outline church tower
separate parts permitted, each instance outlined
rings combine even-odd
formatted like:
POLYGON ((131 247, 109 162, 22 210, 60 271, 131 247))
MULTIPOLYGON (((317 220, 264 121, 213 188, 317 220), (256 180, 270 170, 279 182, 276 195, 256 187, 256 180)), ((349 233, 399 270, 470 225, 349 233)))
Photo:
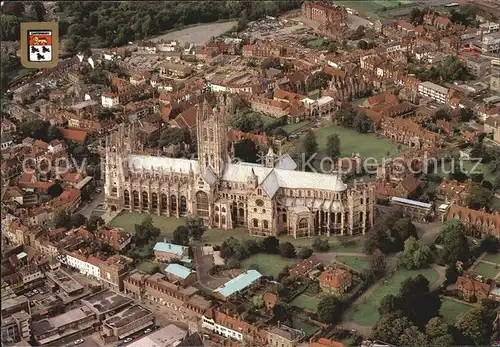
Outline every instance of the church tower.
POLYGON ((231 108, 230 100, 224 95, 217 96, 217 105, 213 109, 205 99, 202 104, 198 104, 197 115, 197 139, 198 159, 200 168, 202 171, 209 166, 219 178, 222 176, 224 165, 228 159, 228 144, 227 131, 228 133, 227 121, 231 108))

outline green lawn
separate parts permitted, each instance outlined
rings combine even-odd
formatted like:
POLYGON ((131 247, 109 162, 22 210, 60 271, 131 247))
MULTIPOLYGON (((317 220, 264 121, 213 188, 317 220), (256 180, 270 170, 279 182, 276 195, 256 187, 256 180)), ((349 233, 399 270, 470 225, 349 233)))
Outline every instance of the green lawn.
POLYGON ((95 216, 99 217, 103 215, 106 212, 102 210, 94 210, 91 212, 91 216, 95 216))
POLYGON ((324 42, 324 39, 322 38, 316 38, 311 40, 307 43, 307 47, 312 48, 317 48, 322 46, 324 42))
POLYGON ((325 151, 328 136, 337 133, 340 139, 341 156, 345 157, 350 156, 354 153, 359 153, 363 159, 371 157, 379 160, 384 157, 386 157, 388 152, 391 155, 396 154, 398 151, 397 145, 386 139, 378 139, 375 134, 361 134, 353 130, 335 125, 329 125, 315 131, 320 151, 325 151))
MULTIPOLYGON (((135 224, 140 224, 143 220, 149 214, 143 214, 136 212, 122 212, 109 222, 110 227, 118 227, 122 228, 132 234, 135 232, 135 224)), ((173 230, 177 227, 185 224, 186 218, 181 218, 169 217, 163 216, 151 215, 153 222, 154 226, 160 228, 161 232, 160 239, 167 238, 167 240, 172 239, 173 230)))
POLYGON ((296 123, 288 124, 282 127, 282 128, 285 132, 289 134, 301 128, 307 124, 311 122, 307 121, 302 121, 298 123, 296 123))
POLYGON ((241 269, 248 269, 252 265, 257 265, 258 271, 262 274, 266 276, 277 276, 282 269, 286 266, 291 266, 295 265, 298 261, 298 259, 292 259, 284 258, 278 255, 270 254, 259 253, 251 256, 241 262, 241 269))
POLYGON ((369 267, 368 257, 348 256, 337 256, 336 259, 337 261, 355 269, 359 271, 361 271, 369 267))
POLYGON ((483 260, 491 262, 498 264, 500 264, 500 253, 495 253, 497 254, 488 254, 483 258, 481 259, 483 260))
POLYGON ((312 297, 306 294, 302 294, 298 296, 295 299, 290 302, 290 305, 309 310, 313 312, 316 312, 317 308, 317 306, 320 300, 320 296, 312 297))
POLYGON ((381 301, 387 294, 398 295, 401 283, 407 278, 414 277, 420 274, 424 275, 428 279, 431 284, 438 279, 438 274, 433 269, 413 270, 407 270, 401 267, 386 283, 376 288, 374 292, 366 298, 361 301, 356 301, 355 304, 350 307, 346 313, 346 318, 362 326, 371 326, 375 324, 379 318, 378 309, 381 301))
POLYGON ((494 197, 493 202, 491 207, 495 210, 500 211, 500 198, 494 197))
POLYGON ((462 313, 466 312, 474 308, 469 305, 451 300, 443 299, 442 304, 440 312, 444 319, 448 324, 454 324, 457 316, 462 313))
MULTIPOLYGON (((462 161, 460 165, 463 172, 468 176, 475 173, 477 174, 482 173, 485 179, 491 183, 493 183, 495 179, 495 174, 492 173, 489 165, 480 163, 476 168, 476 162, 462 161)), ((436 174, 442 177, 448 177, 451 167, 451 162, 447 162, 442 164, 438 164, 436 170, 436 174)))
POLYGON ((488 277, 490 278, 494 278, 500 270, 500 266, 496 265, 494 265, 480 261, 473 269, 474 272, 482 276, 488 277))

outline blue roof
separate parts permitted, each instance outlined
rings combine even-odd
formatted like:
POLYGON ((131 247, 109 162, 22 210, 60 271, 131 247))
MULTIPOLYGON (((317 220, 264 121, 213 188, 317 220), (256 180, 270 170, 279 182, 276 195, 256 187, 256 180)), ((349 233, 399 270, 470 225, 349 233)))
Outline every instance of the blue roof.
POLYGON ((214 290, 214 292, 218 292, 220 294, 225 298, 244 289, 263 276, 256 270, 251 269, 245 273, 241 274, 227 282, 225 284, 214 290))
POLYGON ((164 242, 157 242, 154 247, 154 251, 160 251, 174 254, 180 257, 182 256, 184 251, 187 247, 182 246, 164 242))
POLYGON ((172 274, 183 279, 186 279, 193 271, 190 269, 181 265, 177 264, 170 264, 165 268, 165 272, 168 273, 172 274))
POLYGON ((417 206, 426 208, 430 208, 432 205, 432 204, 408 199, 397 197, 393 197, 392 196, 391 201, 403 203, 417 206))

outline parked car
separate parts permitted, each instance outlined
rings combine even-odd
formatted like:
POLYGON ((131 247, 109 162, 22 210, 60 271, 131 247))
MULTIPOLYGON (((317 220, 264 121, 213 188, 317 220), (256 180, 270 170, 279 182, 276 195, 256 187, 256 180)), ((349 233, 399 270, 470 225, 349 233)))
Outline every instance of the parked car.
POLYGON ((36 294, 39 294, 39 291, 36 289, 35 289, 32 291, 36 294))
POLYGON ((149 327, 148 329, 144 330, 145 335, 146 334, 151 332, 152 331, 149 327))
POLYGON ((75 345, 78 345, 84 342, 84 340, 83 339, 79 339, 75 341, 74 342, 73 344, 75 345))
POLYGON ((127 343, 128 343, 132 341, 132 338, 129 337, 127 338, 122 342, 127 343))

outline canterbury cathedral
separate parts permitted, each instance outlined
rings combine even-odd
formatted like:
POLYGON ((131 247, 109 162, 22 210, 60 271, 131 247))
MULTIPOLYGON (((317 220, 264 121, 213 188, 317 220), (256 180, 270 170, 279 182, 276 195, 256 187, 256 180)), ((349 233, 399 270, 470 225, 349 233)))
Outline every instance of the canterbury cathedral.
POLYGON ((105 175, 105 202, 110 211, 131 211, 175 217, 194 215, 202 217, 209 227, 228 229, 245 226, 252 235, 262 236, 288 234, 296 238, 365 233, 373 223, 375 198, 373 186, 357 180, 349 188, 338 175, 298 171, 295 163, 289 155, 278 155, 271 147, 260 164, 238 162, 231 157, 228 141, 228 118, 232 115, 231 99, 221 95, 213 109, 206 100, 198 105, 197 116, 197 160, 174 158, 141 154, 133 126, 121 127, 106 140, 105 175))

